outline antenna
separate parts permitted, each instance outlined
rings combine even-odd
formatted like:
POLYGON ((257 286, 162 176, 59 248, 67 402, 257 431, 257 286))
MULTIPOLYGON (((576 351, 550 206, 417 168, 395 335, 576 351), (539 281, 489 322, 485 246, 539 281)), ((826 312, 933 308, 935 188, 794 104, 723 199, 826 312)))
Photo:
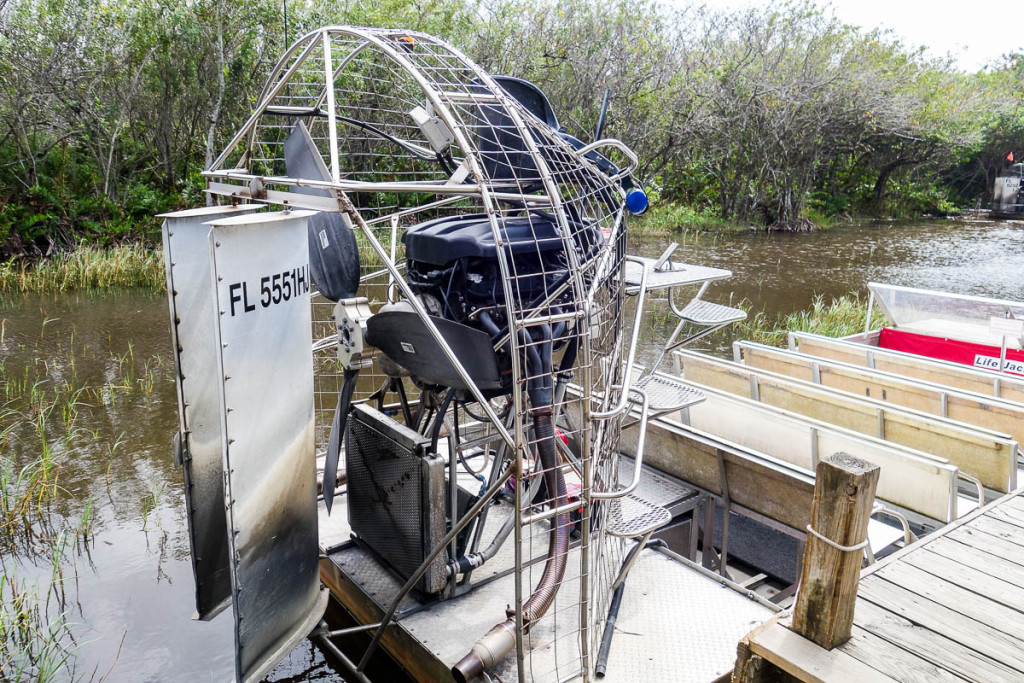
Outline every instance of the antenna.
POLYGON ((604 93, 603 100, 595 133, 594 140, 600 140, 603 129, 606 115, 609 104, 610 93, 610 89, 606 88, 604 93))

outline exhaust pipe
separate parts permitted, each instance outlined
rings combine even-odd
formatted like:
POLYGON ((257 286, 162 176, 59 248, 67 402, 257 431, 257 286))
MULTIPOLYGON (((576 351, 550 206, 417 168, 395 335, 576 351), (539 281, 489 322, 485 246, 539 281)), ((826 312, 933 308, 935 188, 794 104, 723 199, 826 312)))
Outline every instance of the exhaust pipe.
MULTIPOLYGON (((566 569, 571 525, 568 513, 560 513, 552 519, 549 534, 549 546, 543 574, 533 593, 523 606, 522 617, 524 632, 528 632, 531 624, 545 614, 552 604, 566 569)), ((469 653, 452 668, 452 673, 457 683, 466 683, 503 660, 515 646, 516 633, 515 612, 510 610, 505 613, 508 618, 494 627, 476 642, 469 653)), ((551 406, 546 406, 533 411, 534 426, 538 439, 537 446, 545 484, 550 497, 554 492, 553 507, 561 507, 567 503, 567 492, 555 445, 551 406)))

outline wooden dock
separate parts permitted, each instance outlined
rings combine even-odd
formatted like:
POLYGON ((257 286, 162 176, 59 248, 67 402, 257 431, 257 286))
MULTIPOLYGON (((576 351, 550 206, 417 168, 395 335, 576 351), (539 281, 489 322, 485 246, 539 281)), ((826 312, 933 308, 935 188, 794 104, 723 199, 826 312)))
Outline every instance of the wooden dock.
POLYGON ((788 612, 750 633, 740 645, 735 681, 771 680, 770 670, 780 669, 804 681, 971 681, 1024 681, 1024 488, 1009 494, 863 571, 856 597, 851 639, 829 651, 793 631, 792 614, 788 612))

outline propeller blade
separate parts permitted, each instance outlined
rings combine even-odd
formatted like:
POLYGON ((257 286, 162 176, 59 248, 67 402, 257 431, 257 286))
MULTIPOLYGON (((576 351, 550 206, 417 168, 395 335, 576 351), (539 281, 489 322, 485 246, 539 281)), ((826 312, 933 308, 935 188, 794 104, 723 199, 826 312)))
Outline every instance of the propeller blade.
POLYGON ((345 427, 352 397, 359 372, 359 368, 344 370, 342 382, 330 434, 324 468, 322 489, 326 509, 329 515, 332 508, 336 485, 341 445, 344 435, 345 427))

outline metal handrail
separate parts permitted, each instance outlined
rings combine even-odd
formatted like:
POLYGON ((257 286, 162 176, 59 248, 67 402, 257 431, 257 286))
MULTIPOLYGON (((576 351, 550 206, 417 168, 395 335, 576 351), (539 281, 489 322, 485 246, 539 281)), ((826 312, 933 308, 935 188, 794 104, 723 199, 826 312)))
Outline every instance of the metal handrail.
POLYGON ((977 505, 979 509, 985 506, 985 491, 983 483, 978 478, 959 470, 957 473, 957 478, 968 482, 974 485, 977 490, 977 505))
POLYGON ((629 485, 622 489, 604 492, 591 491, 591 499, 604 500, 621 498, 631 494, 639 485, 642 473, 646 431, 649 412, 649 402, 647 394, 643 389, 634 388, 628 390, 641 395, 641 412, 632 480, 629 485))
POLYGON ((625 155, 631 164, 624 169, 620 169, 618 173, 607 176, 612 180, 616 181, 630 175, 635 171, 639 164, 638 156, 627 146, 621 140, 609 138, 595 141, 577 150, 577 154, 583 156, 600 148, 608 146, 615 147, 625 155))
MULTIPOLYGON (((641 281, 637 293, 637 302, 633 324, 632 336, 623 372, 627 382, 634 363, 642 319, 643 308, 646 292, 648 272, 646 264, 637 257, 626 255, 623 260, 632 260, 642 265, 641 281)), ((621 385, 616 386, 621 392, 618 405, 610 411, 591 411, 590 415, 591 419, 606 419, 618 416, 624 412, 628 403, 628 389, 623 391, 621 385)))

